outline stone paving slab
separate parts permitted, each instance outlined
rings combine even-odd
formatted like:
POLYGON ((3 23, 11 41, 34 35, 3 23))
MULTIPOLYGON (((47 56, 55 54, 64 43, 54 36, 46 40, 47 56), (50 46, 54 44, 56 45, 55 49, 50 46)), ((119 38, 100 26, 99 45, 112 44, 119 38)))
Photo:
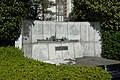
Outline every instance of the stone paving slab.
POLYGON ((112 60, 99 57, 85 57, 81 58, 77 58, 75 61, 77 63, 74 65, 84 66, 82 65, 89 66, 98 66, 107 65, 120 64, 120 61, 112 60))
POLYGON ((103 66, 112 65, 119 64, 120 66, 120 61, 113 60, 107 59, 100 57, 83 57, 83 58, 69 59, 62 59, 54 60, 42 61, 44 62, 52 64, 60 65, 61 64, 71 65, 84 66, 103 66))

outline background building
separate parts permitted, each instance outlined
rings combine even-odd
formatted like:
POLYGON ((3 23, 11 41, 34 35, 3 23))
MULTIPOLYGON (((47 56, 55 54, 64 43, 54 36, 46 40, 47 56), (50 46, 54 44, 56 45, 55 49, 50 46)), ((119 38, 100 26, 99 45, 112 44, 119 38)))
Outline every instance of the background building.
POLYGON ((70 13, 72 9, 72 6, 71 1, 73 0, 50 0, 48 1, 53 1, 56 5, 57 6, 53 6, 50 8, 47 9, 50 10, 54 13, 55 13, 54 17, 55 19, 53 20, 58 21, 68 21, 69 17, 68 19, 69 15, 69 13, 70 13))

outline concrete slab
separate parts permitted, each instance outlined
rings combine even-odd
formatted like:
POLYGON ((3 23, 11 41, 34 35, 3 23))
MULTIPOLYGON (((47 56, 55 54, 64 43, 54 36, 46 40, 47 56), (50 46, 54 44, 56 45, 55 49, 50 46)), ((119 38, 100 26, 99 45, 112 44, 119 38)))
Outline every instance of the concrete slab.
POLYGON ((76 58, 75 62, 77 63, 74 65, 85 66, 83 65, 88 66, 98 66, 107 65, 120 64, 120 61, 112 60, 99 57, 85 57, 81 58, 76 58))
POLYGON ((62 64, 66 64, 70 61, 65 61, 64 59, 60 59, 56 60, 52 59, 54 60, 43 61, 43 62, 53 64, 59 65, 62 64))

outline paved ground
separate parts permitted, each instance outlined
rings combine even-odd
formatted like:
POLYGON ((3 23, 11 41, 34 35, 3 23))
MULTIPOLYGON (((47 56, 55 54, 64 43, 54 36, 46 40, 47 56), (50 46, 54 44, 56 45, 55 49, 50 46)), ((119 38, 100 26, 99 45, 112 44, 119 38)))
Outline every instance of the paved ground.
POLYGON ((69 59, 64 59, 66 60, 62 59, 57 60, 43 61, 45 62, 58 65, 61 64, 73 65, 82 66, 97 66, 101 67, 107 71, 108 71, 109 74, 113 77, 112 80, 120 80, 120 61, 112 60, 99 57, 83 57, 83 58, 69 59))
POLYGON ((82 58, 79 58, 75 59, 75 63, 76 61, 75 65, 84 66, 82 65, 91 66, 99 66, 103 68, 104 70, 108 71, 109 74, 113 77, 112 80, 120 80, 120 61, 112 60, 99 57, 86 57, 82 58))
POLYGON ((98 66, 107 65, 120 64, 120 61, 112 60, 99 57, 82 57, 84 58, 79 58, 75 59, 75 63, 76 61, 75 65, 84 66, 82 65, 91 66, 98 66))
POLYGON ((120 61, 112 60, 99 57, 83 57, 83 58, 69 59, 64 59, 66 60, 62 59, 54 60, 42 61, 44 62, 54 64, 58 64, 56 65, 63 64, 71 64, 72 66, 72 64, 80 66, 100 66, 107 65, 120 64, 120 61))

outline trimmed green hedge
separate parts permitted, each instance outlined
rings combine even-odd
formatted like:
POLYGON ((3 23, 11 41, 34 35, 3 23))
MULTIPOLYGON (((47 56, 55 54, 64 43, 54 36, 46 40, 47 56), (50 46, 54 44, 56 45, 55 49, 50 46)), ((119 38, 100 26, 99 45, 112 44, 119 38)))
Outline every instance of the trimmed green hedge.
POLYGON ((104 29, 100 32, 102 32, 102 57, 103 57, 116 60, 120 60, 120 31, 116 30, 104 30, 104 29))
POLYGON ((70 66, 64 65, 59 65, 59 66, 46 63, 45 63, 38 61, 30 59, 24 57, 22 52, 19 50, 13 47, 0 47, 0 80, 111 80, 111 76, 105 71, 100 68, 96 67, 91 67, 81 66, 83 67, 74 66, 68 65, 70 66))

